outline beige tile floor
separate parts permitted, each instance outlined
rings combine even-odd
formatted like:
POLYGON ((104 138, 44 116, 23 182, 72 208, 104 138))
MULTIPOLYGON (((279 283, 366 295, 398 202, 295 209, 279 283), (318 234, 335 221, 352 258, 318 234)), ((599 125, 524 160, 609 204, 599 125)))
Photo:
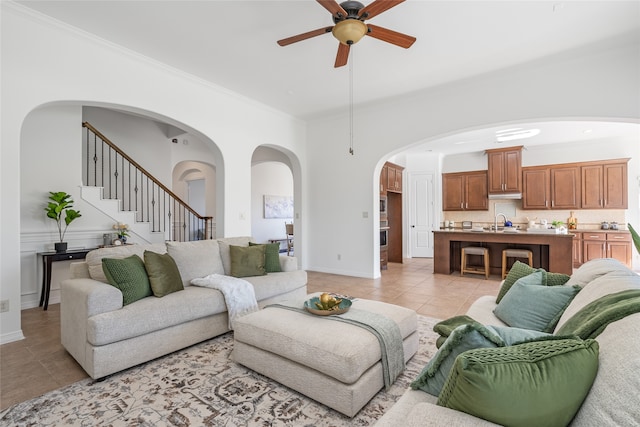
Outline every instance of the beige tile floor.
MULTIPOLYGON (((366 279, 315 272, 308 272, 308 292, 328 291, 397 304, 416 310, 419 314, 442 319, 464 313, 473 301, 481 295, 496 295, 499 288, 499 276, 493 276, 487 281, 480 275, 433 275, 433 259, 416 258, 405 260, 404 264, 390 263, 388 270, 382 272, 382 277, 378 279, 366 279)), ((86 374, 60 344, 60 304, 51 304, 48 311, 37 308, 22 310, 22 328, 26 339, 0 346, 0 410, 5 409, 11 405, 40 395, 85 378, 86 374)))

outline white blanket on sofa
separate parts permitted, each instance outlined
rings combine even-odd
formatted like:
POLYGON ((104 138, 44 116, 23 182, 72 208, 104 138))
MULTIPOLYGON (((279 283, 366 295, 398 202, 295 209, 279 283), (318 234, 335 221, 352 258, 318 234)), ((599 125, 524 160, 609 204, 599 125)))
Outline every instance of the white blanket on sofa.
POLYGON ((227 308, 229 321, 229 327, 232 331, 235 319, 245 315, 259 310, 258 304, 255 295, 254 289, 252 284, 245 280, 235 277, 217 274, 212 274, 202 278, 191 279, 191 284, 197 286, 210 288, 218 290, 223 294, 227 308))

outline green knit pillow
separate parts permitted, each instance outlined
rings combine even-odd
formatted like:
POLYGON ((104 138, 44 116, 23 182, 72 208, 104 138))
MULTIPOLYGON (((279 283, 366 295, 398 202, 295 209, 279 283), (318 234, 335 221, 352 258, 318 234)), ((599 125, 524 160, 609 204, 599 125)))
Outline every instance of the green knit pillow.
POLYGON ((531 274, 538 270, 533 268, 526 264, 521 262, 517 260, 515 262, 505 278, 501 288, 496 299, 496 303, 499 303, 505 295, 517 280, 521 278, 531 274))
POLYGON ((596 340, 558 339, 553 338, 510 346, 470 350, 458 356, 436 404, 461 411, 500 425, 524 427, 544 427, 567 426, 571 421, 589 392, 598 371, 598 344, 596 340))
POLYGON ((267 273, 276 272, 281 272, 280 259, 280 243, 259 244, 250 242, 248 246, 257 246, 261 245, 265 246, 265 270, 267 273))
POLYGON ((123 305, 127 305, 146 297, 153 295, 145 267, 144 263, 138 255, 133 255, 124 259, 102 258, 102 268, 109 283, 120 290, 123 296, 123 305))

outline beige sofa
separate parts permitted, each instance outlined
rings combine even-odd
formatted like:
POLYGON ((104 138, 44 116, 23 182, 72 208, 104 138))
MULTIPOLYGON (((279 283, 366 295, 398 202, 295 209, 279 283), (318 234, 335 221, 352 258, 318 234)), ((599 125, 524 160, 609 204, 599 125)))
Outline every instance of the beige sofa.
MULTIPOLYGON (((640 314, 633 314, 610 324, 606 328, 596 339, 599 344, 599 364, 597 376, 585 400, 571 423, 572 426, 640 426, 640 411, 638 407, 638 393, 640 385, 640 314)), ((631 289, 640 289, 640 276, 614 259, 598 259, 586 263, 576 270, 566 285, 580 285, 582 289, 566 309, 556 327, 555 332, 584 306, 605 295, 631 289)), ((409 389, 401 398, 377 423, 376 427, 417 426, 482 426, 497 425, 465 413, 436 405, 437 398, 422 391, 409 389)), ((478 299, 470 308, 467 313, 470 317, 486 325, 507 326, 492 313, 496 305, 494 296, 485 296, 478 299)))
MULTIPOLYGON (((61 283, 61 334, 62 344, 92 378, 100 378, 214 337, 229 331, 227 310, 222 293, 218 290, 190 285, 190 280, 215 273, 230 274, 230 245, 247 246, 250 240, 249 236, 193 242, 172 242, 98 249, 87 254, 86 262, 72 263, 71 278, 61 283), (168 294, 160 298, 150 296, 124 306, 122 292, 109 284, 102 270, 102 257, 123 258, 136 254, 142 258, 145 250, 160 253, 169 253, 176 262, 185 288, 181 291, 168 294)), ((304 297, 307 293, 307 276, 305 271, 298 269, 295 257, 279 256, 282 272, 243 278, 252 284, 260 307, 284 299, 304 297)))

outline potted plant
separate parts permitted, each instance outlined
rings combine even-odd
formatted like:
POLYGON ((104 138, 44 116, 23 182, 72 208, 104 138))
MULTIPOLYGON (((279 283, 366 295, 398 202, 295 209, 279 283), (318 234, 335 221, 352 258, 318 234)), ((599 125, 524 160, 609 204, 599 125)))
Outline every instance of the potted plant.
POLYGON ((60 242, 55 243, 55 248, 56 252, 65 252, 67 248, 67 244, 64 240, 64 236, 70 223, 81 216, 80 212, 71 208, 73 207, 73 201, 70 195, 65 192, 48 192, 50 193, 48 205, 45 209, 47 217, 56 221, 60 238, 60 242), (63 230, 62 223, 64 221, 65 225, 63 230))
POLYGON ((636 230, 630 225, 632 224, 627 224, 629 230, 631 234, 634 245, 637 251, 640 253, 640 236, 636 230))

